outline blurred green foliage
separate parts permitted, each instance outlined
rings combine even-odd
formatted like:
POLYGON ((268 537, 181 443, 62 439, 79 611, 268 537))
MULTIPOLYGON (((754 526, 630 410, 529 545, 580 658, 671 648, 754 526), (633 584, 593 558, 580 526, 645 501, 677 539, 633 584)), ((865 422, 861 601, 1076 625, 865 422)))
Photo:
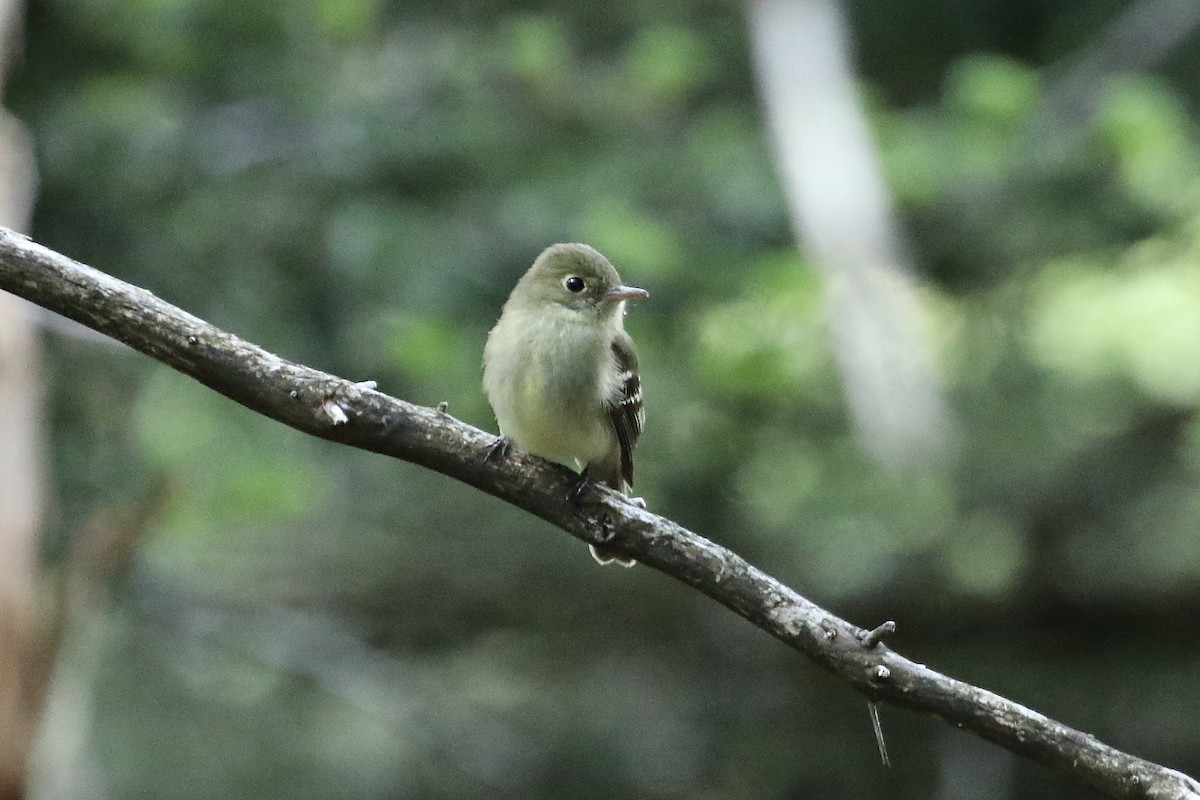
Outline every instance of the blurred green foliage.
MULTIPOLYGON (((742 553, 809 596, 866 626, 894 617, 899 649, 1152 759, 1197 773, 1200 615, 1200 179, 1196 117, 1195 35, 1155 72, 1102 80, 1090 114, 1064 114, 1054 101, 1058 67, 1113 18, 1114 2, 852 4, 849 9, 874 129, 924 286, 922 304, 958 427, 959 449, 942 470, 884 473, 864 454, 850 427, 828 338, 821 285, 794 250, 755 95, 741 7, 715 2, 494 4, 324 0, 44 0, 29 7, 26 55, 7 100, 34 130, 43 180, 34 236, 288 357, 315 365, 492 428, 478 380, 481 345, 511 285, 546 243, 588 240, 654 296, 627 318, 642 355, 650 421, 639 452, 639 489, 653 508, 742 553)), ((647 570, 596 570, 580 543, 446 478, 299 436, 143 358, 90 342, 50 336, 56 513, 46 557, 56 563, 95 509, 128 505, 160 478, 172 487, 162 516, 118 593, 99 673, 80 796, 143 797, 964 797, 954 775, 994 774, 992 797, 1091 796, 929 720, 884 712, 895 768, 878 769, 862 699, 703 598, 647 570)))

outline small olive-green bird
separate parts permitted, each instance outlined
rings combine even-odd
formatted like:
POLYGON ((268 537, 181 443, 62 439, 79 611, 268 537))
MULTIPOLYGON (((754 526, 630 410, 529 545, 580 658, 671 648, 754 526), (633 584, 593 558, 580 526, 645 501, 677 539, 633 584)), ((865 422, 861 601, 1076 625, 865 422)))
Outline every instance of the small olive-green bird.
MULTIPOLYGON (((596 480, 624 493, 633 485, 635 447, 645 422, 636 348, 622 326, 626 301, 648 297, 647 291, 623 285, 616 269, 601 253, 586 244, 554 244, 542 252, 515 286, 487 340, 483 358, 483 386, 505 440, 520 449, 581 471, 583 480, 596 480)), ((591 553, 598 563, 633 566, 633 560, 590 545, 591 553)))

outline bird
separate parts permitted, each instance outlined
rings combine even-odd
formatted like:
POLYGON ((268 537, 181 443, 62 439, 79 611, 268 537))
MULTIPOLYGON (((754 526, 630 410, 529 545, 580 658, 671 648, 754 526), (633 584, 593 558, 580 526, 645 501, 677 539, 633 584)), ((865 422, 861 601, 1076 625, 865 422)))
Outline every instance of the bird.
MULTIPOLYGON (((634 477, 634 451, 643 429, 645 417, 636 347, 623 325, 626 302, 649 297, 647 290, 624 285, 617 270, 606 257, 588 244, 559 242, 544 249, 516 284, 486 342, 483 355, 483 387, 500 429, 499 449, 511 446, 574 469, 582 475, 573 496, 580 496, 588 481, 596 481, 625 494, 631 490, 634 477)), ((590 553, 599 564, 634 565, 635 560, 591 544, 590 553)))

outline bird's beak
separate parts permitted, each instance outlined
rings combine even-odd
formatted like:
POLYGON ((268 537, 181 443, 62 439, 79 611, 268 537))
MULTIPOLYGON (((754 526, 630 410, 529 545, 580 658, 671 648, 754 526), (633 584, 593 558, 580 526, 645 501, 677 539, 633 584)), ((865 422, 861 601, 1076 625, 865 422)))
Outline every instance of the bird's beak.
POLYGON ((605 299, 612 301, 622 301, 648 298, 649 294, 646 290, 622 285, 614 287, 606 292, 605 299))

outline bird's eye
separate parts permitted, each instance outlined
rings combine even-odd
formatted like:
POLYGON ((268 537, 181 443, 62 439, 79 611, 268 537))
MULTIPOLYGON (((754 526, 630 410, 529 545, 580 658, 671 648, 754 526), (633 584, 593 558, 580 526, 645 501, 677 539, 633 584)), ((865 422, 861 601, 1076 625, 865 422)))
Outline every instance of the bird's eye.
POLYGON ((578 293, 584 290, 585 286, 585 281, 579 276, 572 275, 564 279, 563 285, 570 293, 578 293))

